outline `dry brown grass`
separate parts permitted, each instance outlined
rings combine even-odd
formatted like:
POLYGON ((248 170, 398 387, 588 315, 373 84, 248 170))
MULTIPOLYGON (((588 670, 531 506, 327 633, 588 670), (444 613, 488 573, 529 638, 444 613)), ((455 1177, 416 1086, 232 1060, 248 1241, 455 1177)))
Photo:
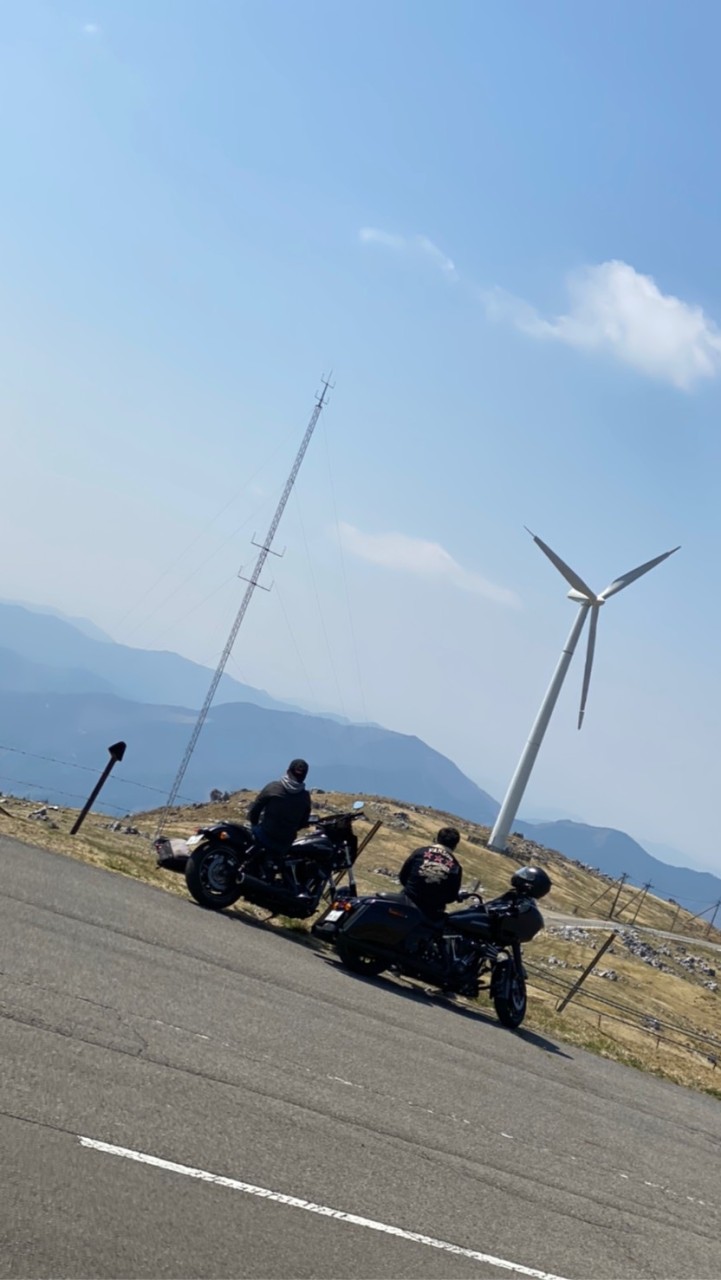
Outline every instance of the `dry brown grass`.
MULTIPOLYGON (((689 949, 683 944, 670 944, 673 954, 663 959, 672 971, 665 974, 631 954, 618 938, 599 966, 619 973, 615 983, 593 974, 562 1014, 555 1012, 559 997, 586 965, 606 935, 605 930, 597 930, 584 941, 569 941, 546 931, 525 950, 529 970, 529 1028, 683 1084, 721 1095, 721 1073, 708 1058, 715 1050, 696 1037, 709 1036, 721 1041, 721 993, 704 988, 699 977, 688 973, 677 961, 689 949), (550 955, 564 961, 565 969, 547 965, 550 955), (649 1018, 663 1024, 659 1032, 649 1027, 649 1018)), ((513 837, 508 855, 498 855, 485 846, 489 830, 430 809, 400 805, 383 797, 365 797, 367 819, 381 819, 384 825, 358 861, 356 875, 361 891, 391 889, 394 881, 379 871, 395 873, 410 850, 432 839, 440 825, 452 821, 464 834, 460 853, 464 868, 464 885, 479 879, 488 898, 506 889, 515 866, 530 860, 527 845, 513 837)), ((110 818, 91 813, 77 837, 68 834, 77 812, 66 808, 48 812, 54 825, 28 818, 36 806, 28 802, 4 799, 0 820, 0 833, 118 872, 184 896, 187 892, 183 877, 157 869, 150 839, 157 822, 157 811, 135 814, 129 821, 143 833, 135 837, 109 830, 110 818)), ((578 866, 551 850, 540 853, 555 887, 542 904, 551 929, 553 913, 604 918, 612 900, 611 893, 593 906, 609 881, 578 866)), ((174 809, 165 829, 167 835, 187 836, 198 827, 225 819, 243 820, 252 792, 238 792, 226 803, 174 809)), ((649 895, 641 906, 635 928, 670 929, 675 917, 675 933, 699 939, 693 949, 700 954, 707 925, 649 895)), ((315 793, 314 810, 322 813, 348 807, 355 796, 315 793)), ((271 921, 269 927, 288 931, 316 946, 308 932, 311 924, 271 921)), ((628 901, 636 890, 624 890, 618 904, 628 901)), ((713 929, 710 941, 721 942, 721 933, 713 929)), ((369 828, 363 822, 358 824, 359 837, 369 828)))

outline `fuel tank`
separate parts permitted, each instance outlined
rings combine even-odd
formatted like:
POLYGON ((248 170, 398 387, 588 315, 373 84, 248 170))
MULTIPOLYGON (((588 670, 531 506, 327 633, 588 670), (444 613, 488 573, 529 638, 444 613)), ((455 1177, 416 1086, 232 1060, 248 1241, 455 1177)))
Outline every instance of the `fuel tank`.
POLYGON ((486 911, 477 907, 458 910, 448 914, 446 918, 446 932, 458 932, 470 937, 487 941, 493 940, 494 936, 492 919, 486 911))
POLYGON ((307 856, 317 853, 333 853, 334 845, 325 832, 316 831, 311 833, 298 836, 292 844, 289 856, 307 856))
POLYGON ((514 942, 527 943, 544 927, 544 920, 534 901, 529 898, 521 898, 509 912, 508 899, 488 902, 483 910, 476 908, 463 909, 453 913, 448 918, 454 929, 466 935, 502 945, 514 942))

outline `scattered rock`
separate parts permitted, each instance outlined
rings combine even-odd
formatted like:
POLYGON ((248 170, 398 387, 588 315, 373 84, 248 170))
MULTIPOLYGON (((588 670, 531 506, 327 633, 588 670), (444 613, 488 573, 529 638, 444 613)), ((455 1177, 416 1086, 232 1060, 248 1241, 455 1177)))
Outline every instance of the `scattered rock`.
POLYGON ((557 926, 552 926, 547 929, 548 934, 558 937, 565 941, 583 944, 589 943, 592 939, 592 934, 587 930, 581 927, 568 924, 557 926))
POLYGON ((397 811, 390 814, 387 819, 387 824, 397 830, 408 830, 410 827, 410 821, 408 813, 401 811, 397 811))

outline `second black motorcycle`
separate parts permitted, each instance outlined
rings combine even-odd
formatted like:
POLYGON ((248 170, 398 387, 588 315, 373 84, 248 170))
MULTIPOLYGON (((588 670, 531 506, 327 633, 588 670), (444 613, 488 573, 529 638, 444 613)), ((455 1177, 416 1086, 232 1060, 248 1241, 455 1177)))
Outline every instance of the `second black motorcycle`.
POLYGON ((513 874, 510 891, 486 903, 475 890, 460 893, 459 901, 475 899, 474 905, 444 915, 440 921, 429 920, 405 894, 383 893, 358 897, 349 889, 339 890, 327 912, 313 926, 312 933, 333 943, 344 966, 357 973, 373 977, 387 969, 426 982, 444 991, 476 998, 485 975, 499 1022, 512 1029, 520 1026, 526 1014, 527 1000, 521 945, 531 940, 545 925, 535 901, 549 893, 552 883, 543 868, 525 867, 513 874))
POLYGON ((203 907, 221 911, 242 899, 272 912, 294 918, 308 918, 318 910, 324 895, 332 896, 341 878, 347 875, 353 887, 353 866, 358 854, 358 843, 353 824, 364 808, 363 801, 356 801, 350 812, 311 817, 308 830, 299 835, 286 855, 275 855, 256 840, 250 827, 244 824, 224 822, 201 828, 186 842, 161 837, 155 844, 159 867, 184 874, 190 894, 203 907))

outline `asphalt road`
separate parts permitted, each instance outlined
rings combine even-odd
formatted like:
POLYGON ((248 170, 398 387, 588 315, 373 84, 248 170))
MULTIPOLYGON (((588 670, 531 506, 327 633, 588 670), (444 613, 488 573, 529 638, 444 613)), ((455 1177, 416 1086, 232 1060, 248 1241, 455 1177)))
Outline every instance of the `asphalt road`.
POLYGON ((213 915, 184 900, 118 876, 9 841, 0 842, 0 1277, 344 1277, 497 1277, 543 1273, 566 1280, 717 1279, 721 1274, 721 1108, 718 1102, 533 1035, 502 1030, 491 1015, 459 1010, 388 980, 366 981, 343 972, 330 957, 231 915, 213 915))

